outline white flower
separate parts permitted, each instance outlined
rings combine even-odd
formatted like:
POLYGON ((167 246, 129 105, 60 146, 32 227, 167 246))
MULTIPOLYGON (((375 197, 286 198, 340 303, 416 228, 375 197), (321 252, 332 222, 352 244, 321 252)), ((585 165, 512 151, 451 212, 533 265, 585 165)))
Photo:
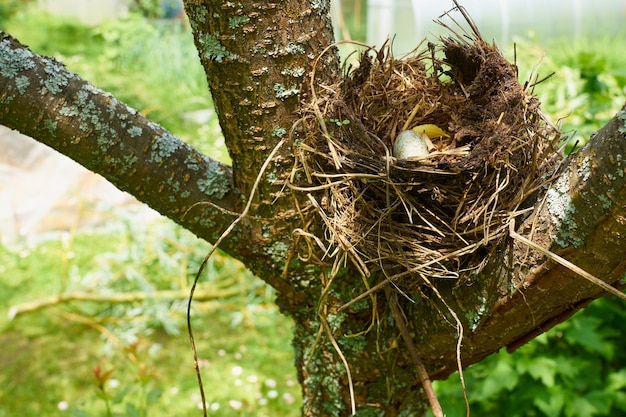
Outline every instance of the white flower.
POLYGON ((240 401, 236 400, 229 400, 229 406, 235 410, 240 410, 243 405, 244 404, 240 401))
POLYGON ((61 401, 57 404, 57 408, 62 411, 64 411, 68 409, 69 407, 69 403, 66 401, 61 401))
POLYGON ((284 393, 282 396, 283 400, 288 404, 292 404, 295 402, 295 398, 289 393, 284 393))
POLYGON ((238 376, 242 375, 243 371, 243 369, 242 367, 237 365, 238 366, 233 366, 231 369, 231 374, 234 376, 238 376))

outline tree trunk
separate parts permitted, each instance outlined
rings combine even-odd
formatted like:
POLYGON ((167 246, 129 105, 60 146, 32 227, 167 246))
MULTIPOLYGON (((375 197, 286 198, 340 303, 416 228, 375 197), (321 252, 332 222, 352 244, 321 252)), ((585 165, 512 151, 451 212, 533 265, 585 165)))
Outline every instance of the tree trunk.
MULTIPOLYGON (((207 158, 128 107, 66 70, 60 63, 34 54, 4 33, 0 41, 0 123, 23 132, 73 158, 208 241, 214 242, 246 204, 251 191, 255 191, 250 211, 224 242, 222 247, 277 290, 280 310, 294 319, 294 349, 299 378, 304 394, 303 416, 348 415, 355 409, 361 415, 421 415, 427 406, 410 354, 390 307, 396 304, 405 315, 406 325, 432 378, 445 378, 458 368, 457 346, 463 368, 506 346, 516 348, 604 294, 603 290, 514 239, 477 275, 459 282, 443 281, 409 299, 384 289, 341 308, 366 292, 366 286, 382 280, 376 276, 364 278, 348 265, 337 274, 331 274, 332 265, 324 266, 298 256, 304 253, 298 235, 308 230, 321 230, 321 223, 304 225, 297 198, 284 188, 294 163, 292 126, 299 118, 302 88, 315 69, 315 84, 339 81, 339 62, 333 48, 327 1, 235 2, 188 0, 185 5, 233 163, 232 169, 207 158), (270 153, 276 154, 262 174, 257 188, 253 185, 270 153)), ((626 110, 622 110, 583 150, 564 162, 555 182, 537 198, 534 222, 517 224, 517 232, 527 236, 533 230, 532 240, 618 288, 626 267, 622 254, 626 244, 626 180, 623 157, 626 153, 626 110)))

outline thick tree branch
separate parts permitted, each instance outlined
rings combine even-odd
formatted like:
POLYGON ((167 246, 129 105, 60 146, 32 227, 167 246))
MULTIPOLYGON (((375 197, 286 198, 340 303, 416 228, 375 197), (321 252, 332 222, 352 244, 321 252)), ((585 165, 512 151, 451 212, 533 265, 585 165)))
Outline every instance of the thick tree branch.
MULTIPOLYGON (((200 59, 207 75, 207 80, 233 165, 235 187, 247 197, 264 163, 279 141, 289 139, 294 124, 300 117, 303 84, 308 81, 314 65, 318 64, 316 82, 329 83, 337 81, 340 73, 336 50, 328 47, 334 42, 327 1, 303 2, 299 0, 226 2, 219 0, 188 0, 183 3, 189 17, 200 59)), ((294 254, 292 231, 299 225, 299 215, 291 193, 285 192, 285 185, 292 172, 294 157, 291 140, 278 151, 265 171, 255 193, 249 214, 241 223, 248 233, 241 249, 247 251, 245 264, 256 274, 279 290, 279 303, 287 308, 300 308, 303 302, 311 302, 308 273, 300 269, 307 267, 294 254), (289 268, 289 276, 280 276, 289 268)))
MULTIPOLYGON (((287 137, 295 121, 300 118, 301 88, 324 49, 333 42, 328 2, 303 2, 299 0, 286 0, 279 2, 252 1, 236 2, 187 0, 184 6, 189 17, 200 59, 207 75, 207 80, 233 164, 236 186, 246 195, 267 156, 282 137, 287 137)), ((259 208, 262 213, 272 216, 276 214, 275 200, 277 191, 275 183, 290 172, 294 155, 289 147, 284 147, 259 188, 259 208)), ((334 49, 325 54, 321 60, 317 80, 322 83, 337 80, 339 75, 338 57, 334 49)))
MULTIPOLYGON (((534 240, 572 262, 577 266, 617 288, 623 288, 626 284, 623 279, 626 272, 626 260, 623 255, 626 250, 626 205, 626 119, 626 106, 612 120, 595 134, 584 148, 570 158, 568 164, 546 194, 545 203, 539 206, 536 214, 539 221, 534 226, 534 240)), ((479 331, 484 334, 502 334, 504 344, 512 350, 566 319, 579 309, 584 307, 591 301, 606 295, 605 291, 565 267, 545 259, 541 262, 533 262, 517 284, 515 290, 498 301, 479 331), (524 316, 528 319, 523 321, 515 318, 524 316)), ((528 253, 527 248, 517 243, 513 252, 519 256, 519 261, 524 260, 521 255, 528 253)), ((530 219, 520 229, 528 234, 533 226, 530 219)), ((484 345, 484 338, 476 341, 476 346, 484 345)), ((528 260, 532 259, 530 252, 528 260)))
MULTIPOLYGON (((237 209, 238 194, 234 188, 230 168, 203 155, 146 117, 71 72, 54 59, 37 55, 9 35, 2 33, 0 43, 0 124, 17 130, 55 149, 89 169, 102 175, 120 189, 128 192, 151 207, 203 238, 211 242, 227 227, 237 209)), ((237 257, 237 243, 225 242, 224 249, 237 257)))
MULTIPOLYGON (((550 251, 561 256, 596 277, 619 289, 625 287, 626 260, 623 255, 626 250, 626 205, 626 134, 626 106, 604 127, 594 135, 583 149, 567 159, 557 178, 543 195, 533 213, 517 230, 550 251)), ((500 258, 492 260, 484 273, 474 279, 474 285, 480 285, 480 281, 505 283, 512 289, 492 303, 484 303, 482 317, 477 315, 478 305, 468 308, 468 289, 463 290, 466 317, 465 324, 469 329, 463 341, 463 363, 465 367, 506 346, 512 351, 564 320, 593 300, 606 295, 604 290, 570 270, 550 260, 519 242, 512 242, 511 249, 500 258)), ((456 370, 452 347, 442 350, 442 346, 450 346, 455 336, 450 331, 447 344, 431 336, 421 350, 436 378, 443 378, 456 370), (442 354, 447 358, 444 365, 441 360, 442 354)), ((491 289, 483 288, 484 292, 500 293, 495 285, 491 289)), ((463 297, 463 293, 457 288, 457 299, 463 297)))

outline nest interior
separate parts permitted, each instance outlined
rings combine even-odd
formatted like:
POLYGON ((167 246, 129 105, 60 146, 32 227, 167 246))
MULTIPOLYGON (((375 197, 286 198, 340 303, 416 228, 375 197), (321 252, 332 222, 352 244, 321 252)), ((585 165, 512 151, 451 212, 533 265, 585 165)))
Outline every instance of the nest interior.
POLYGON ((389 46, 364 52, 357 69, 349 69, 343 81, 336 85, 311 87, 303 117, 303 139, 296 147, 297 162, 294 189, 308 194, 313 212, 323 220, 327 257, 348 256, 365 276, 379 270, 399 284, 416 281, 399 279, 406 276, 458 279, 464 271, 478 271, 506 237, 509 221, 520 213, 520 208, 546 180, 548 174, 558 161, 553 145, 562 135, 541 114, 538 101, 518 80, 516 67, 505 59, 495 45, 488 44, 479 37, 452 36, 442 39, 438 48, 431 44, 402 59, 394 59, 389 46), (419 159, 397 159, 392 156, 393 141, 400 132, 423 124, 438 125, 446 134, 432 140, 431 153, 419 159))

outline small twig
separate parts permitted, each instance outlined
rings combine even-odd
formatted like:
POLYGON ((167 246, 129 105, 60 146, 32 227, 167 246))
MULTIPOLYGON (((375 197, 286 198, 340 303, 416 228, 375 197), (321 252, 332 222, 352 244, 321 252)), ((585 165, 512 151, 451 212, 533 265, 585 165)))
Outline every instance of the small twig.
POLYGON ((479 30, 477 26, 467 11, 463 6, 461 6, 457 0, 453 0, 455 4, 457 9, 463 16, 475 35, 478 39, 482 39, 482 37, 479 30))
MULTIPOLYGON (((144 292, 117 293, 111 294, 104 294, 81 291, 60 294, 31 301, 15 305, 9 308, 8 315, 9 320, 13 319, 17 316, 61 304, 68 303, 75 301, 84 302, 109 303, 130 303, 132 302, 156 299, 181 299, 189 297, 187 290, 162 290, 164 291, 144 292)), ((242 293, 242 289, 214 289, 212 290, 205 290, 195 295, 196 299, 204 301, 229 297, 242 293)))
POLYGON ((347 360, 333 335, 329 325, 324 315, 318 314, 321 323, 333 347, 340 358, 346 371, 347 376, 348 380, 348 385, 350 397, 351 407, 351 414, 356 416, 356 403, 354 389, 351 373, 347 360))
POLYGON ((435 417, 444 417, 443 412, 433 388, 429 375, 420 357, 416 346, 412 339, 401 311, 399 307, 396 294, 386 286, 385 291, 388 299, 388 303, 397 325, 414 362, 423 388, 435 417))
POLYGON ((196 373, 200 391, 203 412, 203 416, 207 417, 206 400, 198 360, 197 352, 191 324, 191 306, 198 281, 201 274, 206 266, 208 261, 223 240, 231 233, 234 228, 248 213, 251 207, 254 195, 259 185, 263 174, 271 161, 281 146, 286 142, 282 138, 276 145, 264 162, 251 189, 245 208, 239 215, 219 237, 203 260, 197 272, 189 294, 189 298, 187 308, 187 325, 190 342, 192 348, 194 363, 194 368, 196 373))
POLYGON ((469 417, 471 413, 470 411, 470 407, 463 370, 461 354, 461 349, 464 331, 462 323, 454 310, 450 307, 436 287, 432 284, 426 275, 420 272, 421 277, 445 307, 455 320, 458 334, 456 352, 457 367, 462 388, 466 409, 466 416, 469 417))
MULTIPOLYGON (((430 266, 438 263, 472 251, 481 244, 486 244, 489 242, 477 242, 467 246, 464 248, 430 260, 420 264, 405 271, 396 274, 392 276, 388 276, 384 279, 366 291, 360 294, 348 302, 339 307, 338 311, 341 311, 347 308, 351 305, 379 290, 384 287, 389 283, 392 283, 405 276, 420 272, 430 266)), ((494 236, 489 240, 493 240, 494 236)))
POLYGON ((563 258, 544 248, 532 241, 518 234, 514 229, 514 222, 512 219, 509 224, 509 235, 514 239, 519 241, 544 255, 553 261, 565 267, 583 278, 600 287, 606 291, 626 301, 626 295, 617 289, 587 272, 581 268, 563 258))
POLYGON ((320 299, 318 310, 318 316, 323 327, 331 343, 341 360, 344 366, 348 380, 348 385, 350 397, 352 415, 356 415, 356 404, 353 381, 349 365, 346 358, 338 344, 327 321, 327 312, 326 310, 327 306, 325 302, 332 287, 332 283, 337 274, 340 264, 342 263, 339 258, 335 258, 335 262, 331 271, 331 275, 322 292, 320 299))

